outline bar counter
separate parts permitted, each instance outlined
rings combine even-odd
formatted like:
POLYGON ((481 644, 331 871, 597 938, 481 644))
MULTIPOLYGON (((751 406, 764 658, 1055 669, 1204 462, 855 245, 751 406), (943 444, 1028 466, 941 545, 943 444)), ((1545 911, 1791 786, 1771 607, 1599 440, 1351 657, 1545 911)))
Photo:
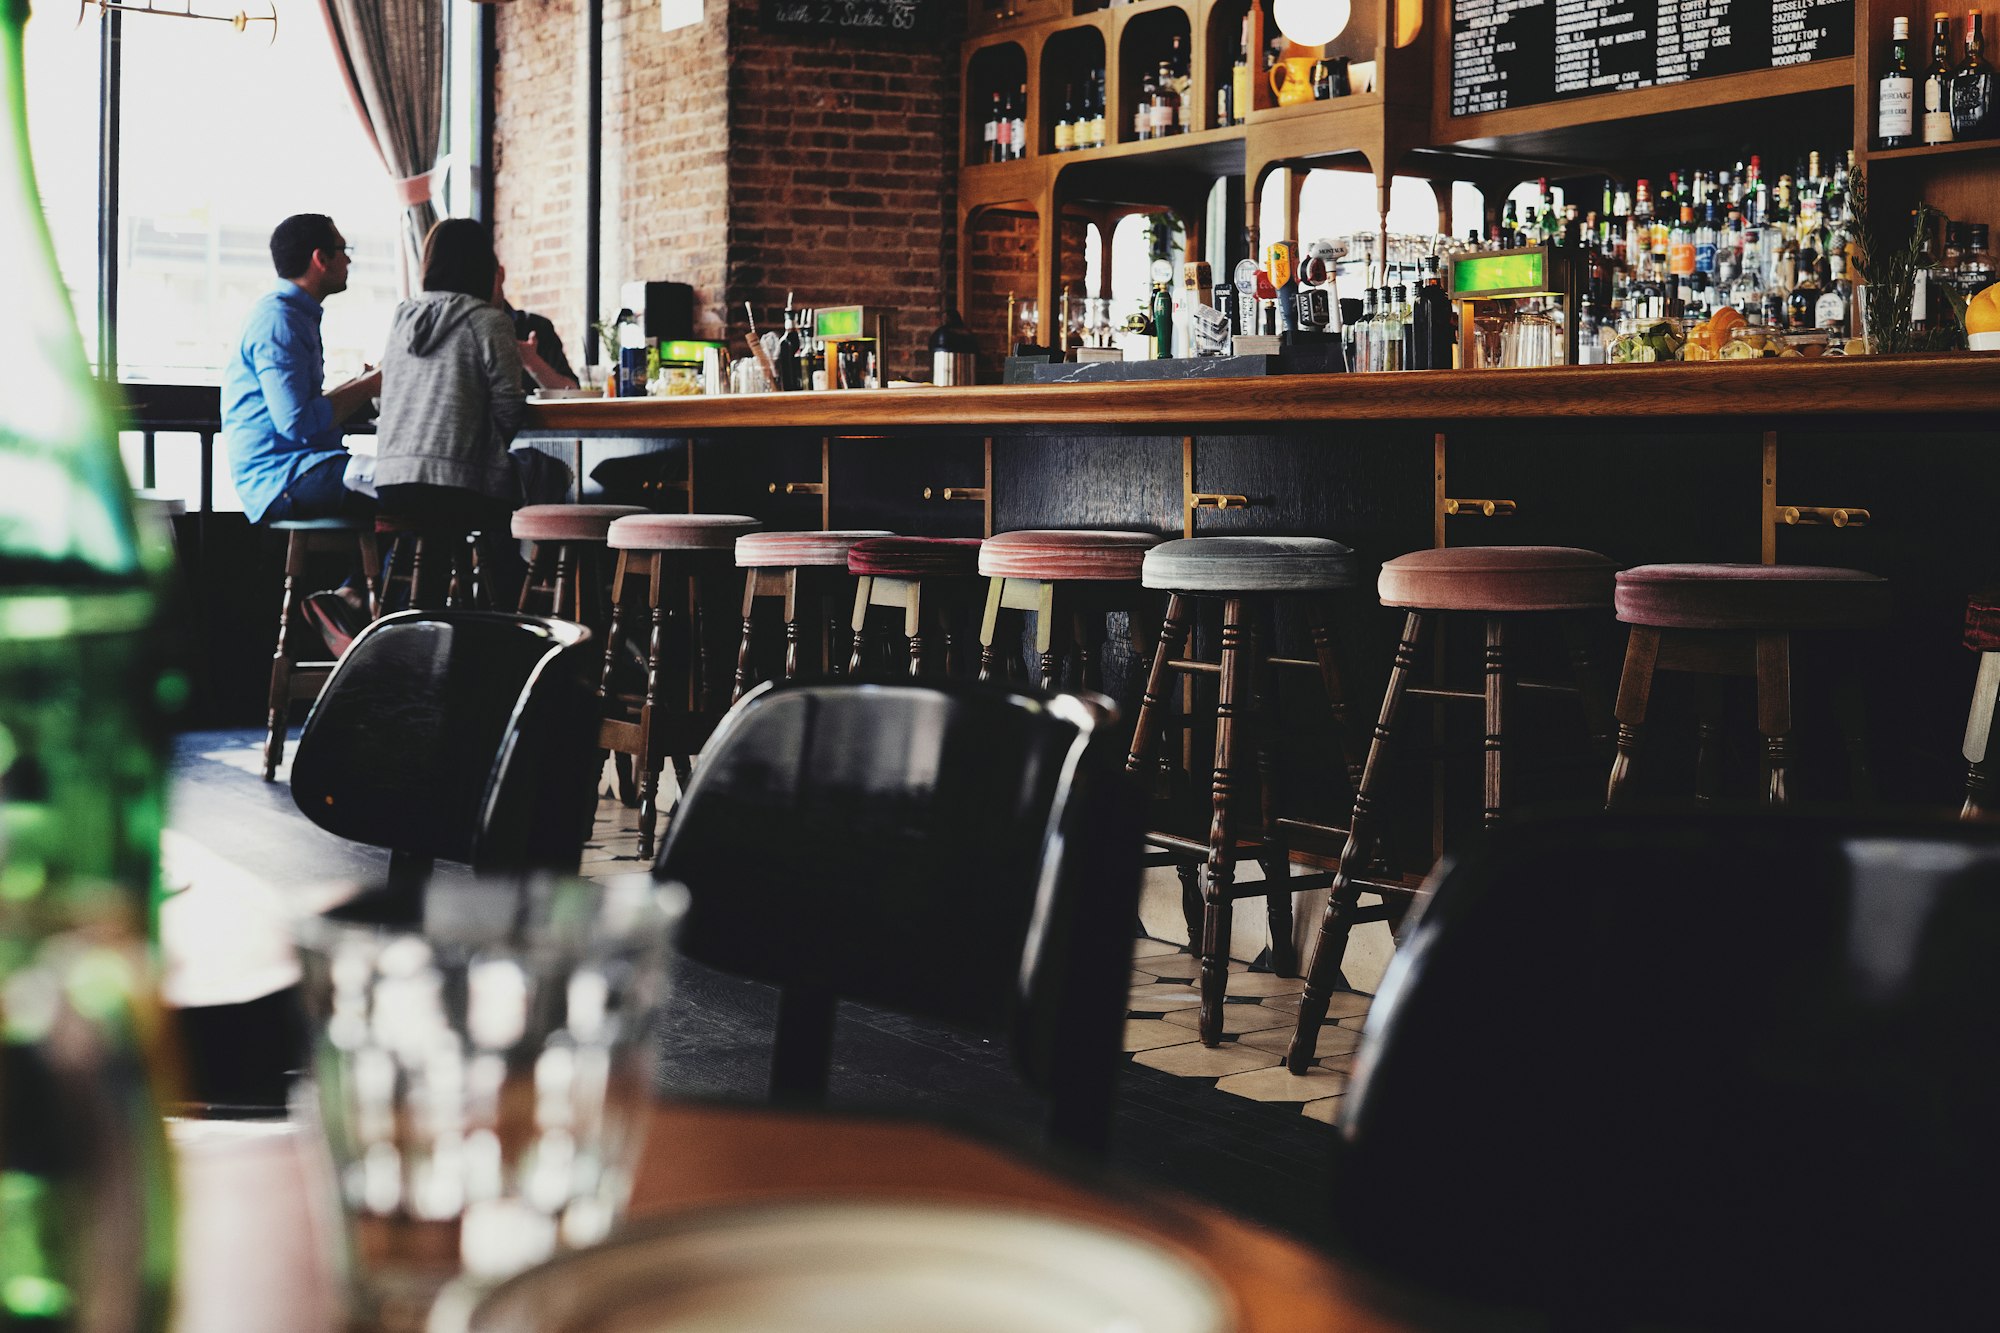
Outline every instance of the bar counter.
POLYGON ((1287 376, 1066 385, 977 386, 722 397, 568 400, 530 405, 530 429, 660 431, 771 427, 962 427, 970 424, 1210 426, 1273 421, 1298 422, 1686 417, 1759 417, 2000 413, 2000 353, 1954 354, 1562 368, 1538 370, 1287 376))

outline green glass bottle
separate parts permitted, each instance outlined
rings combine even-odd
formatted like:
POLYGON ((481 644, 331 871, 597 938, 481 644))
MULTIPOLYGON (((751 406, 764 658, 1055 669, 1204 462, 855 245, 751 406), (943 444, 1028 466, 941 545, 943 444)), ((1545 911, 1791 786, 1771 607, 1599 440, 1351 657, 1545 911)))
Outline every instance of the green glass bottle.
POLYGON ((185 690, 181 677, 164 670, 160 610, 168 547, 137 527, 105 392, 89 373, 44 223, 27 148, 23 48, 28 0, 0 0, 0 253, 9 308, 0 325, 0 360, 8 380, 0 399, 0 1215, 0 1328, 164 1329, 172 1261, 171 1193, 164 1138, 152 1090, 150 997, 168 716, 185 690))

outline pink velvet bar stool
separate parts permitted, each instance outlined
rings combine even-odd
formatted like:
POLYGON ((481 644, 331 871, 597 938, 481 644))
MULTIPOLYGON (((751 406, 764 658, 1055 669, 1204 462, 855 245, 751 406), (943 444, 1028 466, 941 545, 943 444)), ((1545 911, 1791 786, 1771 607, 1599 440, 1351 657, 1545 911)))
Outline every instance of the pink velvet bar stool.
POLYGON ((978 559, 983 539, 885 536, 857 542, 848 555, 848 571, 856 581, 851 623, 852 653, 848 666, 850 676, 862 676, 876 652, 876 632, 869 624, 871 610, 885 607, 901 613, 900 632, 906 646, 907 675, 920 677, 930 665, 924 627, 929 622, 939 632, 945 674, 959 675, 957 622, 978 609, 978 559))
POLYGON ((846 660, 837 641, 847 590, 849 551, 861 540, 892 536, 884 530, 848 530, 840 531, 756 532, 737 538, 734 563, 744 571, 742 621, 731 700, 732 705, 763 676, 754 668, 755 607, 760 598, 781 603, 785 644, 783 680, 800 678, 801 605, 819 627, 818 675, 837 677, 846 660))
POLYGON ((1127 611, 1134 654, 1143 658, 1151 647, 1152 627, 1141 577, 1145 553, 1164 539, 1151 533, 1114 530, 1017 530, 985 539, 978 556, 978 573, 989 580, 981 631, 980 679, 989 680, 999 668, 998 623, 1003 610, 1034 615, 1039 684, 1052 691, 1061 680, 1061 660, 1073 648, 1083 688, 1101 688, 1099 652, 1104 636, 1104 615, 1116 611, 1127 611))
POLYGON ((732 605, 739 590, 732 555, 738 538, 762 526, 746 515, 644 513, 615 519, 607 530, 607 546, 617 555, 601 695, 600 745, 609 751, 631 755, 640 783, 640 857, 652 857, 658 820, 658 785, 663 766, 671 760, 682 788, 692 774, 692 761, 719 719, 719 671, 708 650, 705 616, 713 616, 715 607, 732 605), (634 691, 619 682, 620 645, 634 582, 643 586, 645 611, 649 617, 643 690, 634 691))
MULTIPOLYGON (((1764 802, 1775 805, 1788 800, 1792 721, 1791 668, 1794 635, 1804 631, 1854 631, 1886 621, 1890 606, 1888 581, 1861 571, 1832 567, 1746 564, 1660 564, 1635 567, 1616 576, 1616 618, 1632 626, 1617 701, 1618 734, 1606 799, 1607 809, 1627 803, 1657 671, 1754 679, 1758 729, 1763 738, 1764 802)), ((1704 806, 1714 799, 1720 764, 1716 743, 1715 696, 1711 690, 1703 699, 1695 799, 1704 806)), ((1846 740, 1857 796, 1866 794, 1866 767, 1858 716, 1849 716, 1846 740)))
POLYGON ((605 597, 607 586, 607 531, 615 519, 646 512, 641 506, 580 503, 531 505, 515 511, 510 524, 513 537, 532 543, 527 576, 523 582, 517 610, 567 618, 602 630, 606 620, 605 597))
POLYGON ((1485 704, 1484 822, 1489 828, 1501 821, 1508 806, 1508 717, 1512 695, 1523 685, 1575 693, 1581 702, 1587 733, 1601 744, 1611 730, 1581 618, 1598 616, 1611 605, 1616 562, 1597 552, 1564 546, 1430 548, 1385 562, 1377 582, 1380 601, 1407 613, 1376 727, 1365 759, 1350 824, 1307 973, 1307 984, 1286 1064, 1296 1074, 1311 1068, 1353 926, 1398 915, 1411 893, 1406 883, 1370 880, 1363 873, 1378 853, 1383 822, 1381 806, 1390 753, 1405 698, 1481 700, 1485 704), (1478 615, 1484 627, 1484 689, 1478 692, 1412 685, 1418 649, 1431 622, 1443 614, 1478 615), (1568 632, 1576 680, 1571 686, 1518 681, 1512 659, 1512 627, 1554 621, 1568 632), (1358 896, 1367 889, 1385 895, 1382 903, 1362 908, 1358 896))

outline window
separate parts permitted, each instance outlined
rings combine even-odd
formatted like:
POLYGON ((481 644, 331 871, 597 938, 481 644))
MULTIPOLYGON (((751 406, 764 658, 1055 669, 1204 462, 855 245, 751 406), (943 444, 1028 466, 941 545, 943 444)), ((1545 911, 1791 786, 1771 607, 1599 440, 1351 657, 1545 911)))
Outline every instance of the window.
MULTIPOLYGON (((1121 218, 1113 232, 1109 296, 1112 302, 1112 324, 1117 327, 1135 310, 1148 309, 1152 293, 1151 231, 1155 214, 1131 213, 1121 218)), ((1170 260, 1176 286, 1181 272, 1185 232, 1174 232, 1170 260)))
POLYGON ((54 244, 59 268, 69 291, 88 358, 97 362, 97 222, 100 49, 96 23, 76 24, 74 10, 48 3, 31 10, 24 45, 29 139, 44 213, 54 244))

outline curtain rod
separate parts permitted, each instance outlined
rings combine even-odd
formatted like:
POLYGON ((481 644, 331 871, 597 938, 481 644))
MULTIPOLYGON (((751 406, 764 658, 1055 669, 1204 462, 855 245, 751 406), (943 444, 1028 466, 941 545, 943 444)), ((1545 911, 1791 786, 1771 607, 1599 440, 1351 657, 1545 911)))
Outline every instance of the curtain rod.
POLYGON ((166 17, 228 23, 235 31, 244 32, 252 23, 269 23, 271 27, 271 41, 275 42, 277 30, 277 13, 272 7, 268 13, 253 15, 241 10, 232 15, 203 13, 193 10, 191 4, 185 8, 165 8, 157 6, 149 1, 139 4, 121 3, 117 0, 79 0, 78 23, 82 22, 89 8, 96 7, 103 13, 118 12, 157 15, 166 17))

